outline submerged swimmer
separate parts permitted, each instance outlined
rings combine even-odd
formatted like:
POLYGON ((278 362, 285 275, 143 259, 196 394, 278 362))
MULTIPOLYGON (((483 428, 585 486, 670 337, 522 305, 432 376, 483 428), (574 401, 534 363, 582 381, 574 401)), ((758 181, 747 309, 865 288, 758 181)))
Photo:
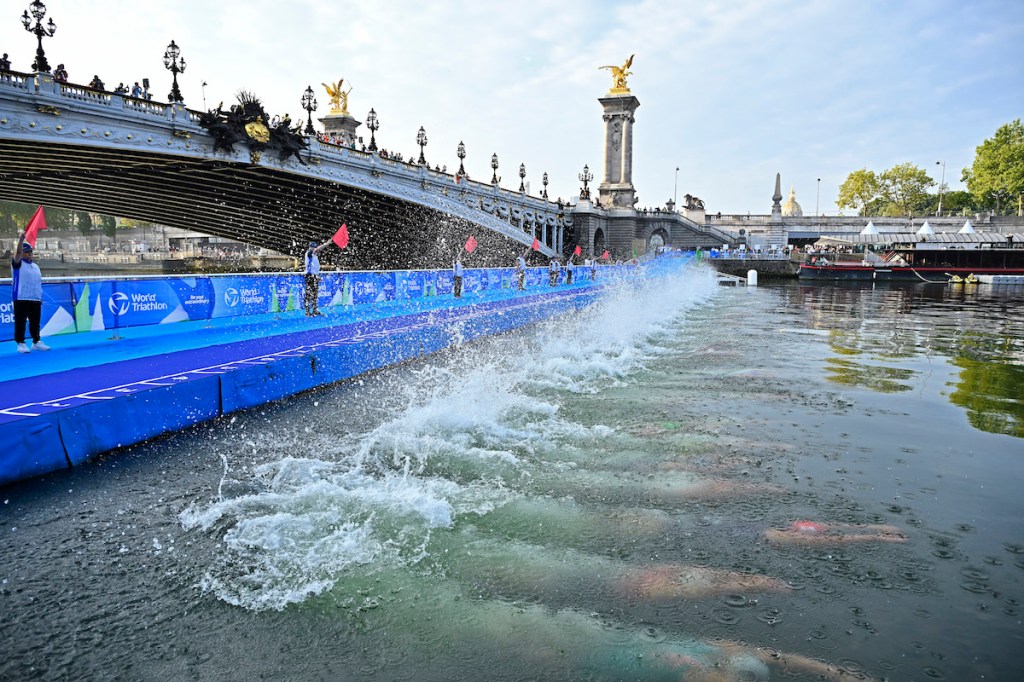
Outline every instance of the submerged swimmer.
POLYGON ((835 523, 826 523, 804 520, 793 521, 789 527, 768 529, 763 532, 769 543, 780 545, 816 545, 839 544, 862 542, 906 542, 906 536, 899 528, 887 525, 870 525, 835 523))

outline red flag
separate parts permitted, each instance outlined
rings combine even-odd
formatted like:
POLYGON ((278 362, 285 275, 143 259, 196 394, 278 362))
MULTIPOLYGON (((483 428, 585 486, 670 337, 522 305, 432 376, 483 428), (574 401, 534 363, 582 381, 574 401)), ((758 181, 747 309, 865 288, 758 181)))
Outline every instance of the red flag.
POLYGON ((25 241, 31 245, 34 249, 36 244, 38 231, 47 229, 43 206, 40 204, 27 226, 25 232, 25 241))
POLYGON ((539 239, 535 238, 531 246, 531 249, 536 251, 540 251, 540 244, 539 239))
POLYGON ((332 238, 332 241, 337 245, 339 249, 345 249, 349 241, 349 236, 347 226, 344 222, 332 238))
POLYGON ((577 256, 581 255, 582 250, 580 245, 577 245, 574 250, 573 255, 577 256))
POLYGON ((471 235, 467 240, 464 247, 468 253, 472 253, 476 248, 478 244, 476 239, 471 235))
POLYGON ((610 258, 610 254, 609 251, 606 250, 601 256, 600 258, 603 259, 608 259, 610 258))

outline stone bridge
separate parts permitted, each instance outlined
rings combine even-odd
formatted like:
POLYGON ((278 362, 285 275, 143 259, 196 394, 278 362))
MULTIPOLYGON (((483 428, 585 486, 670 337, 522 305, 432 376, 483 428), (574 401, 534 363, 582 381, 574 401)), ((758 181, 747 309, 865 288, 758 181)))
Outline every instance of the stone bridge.
POLYGON ((482 246, 474 265, 507 264, 537 238, 546 256, 572 249, 571 220, 559 205, 547 200, 434 171, 427 166, 400 162, 305 136, 309 148, 284 161, 269 153, 252 156, 246 148, 215 152, 212 138, 199 123, 200 113, 175 103, 165 104, 53 81, 51 73, 0 73, 0 198, 118 216, 203 232, 291 254, 301 254, 310 240, 327 240, 344 221, 349 226, 350 244, 344 251, 331 250, 339 267, 376 269, 435 266, 446 263, 471 233, 482 246))

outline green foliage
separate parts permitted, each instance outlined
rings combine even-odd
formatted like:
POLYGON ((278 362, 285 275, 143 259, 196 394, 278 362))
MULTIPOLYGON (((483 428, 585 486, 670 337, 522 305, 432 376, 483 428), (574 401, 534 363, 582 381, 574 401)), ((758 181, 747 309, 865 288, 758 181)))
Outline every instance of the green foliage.
POLYGON ((879 177, 881 194, 889 205, 890 211, 894 206, 897 211, 895 215, 905 216, 920 215, 928 201, 928 189, 936 184, 924 169, 919 168, 911 163, 903 163, 895 166, 883 172, 879 177))
POLYGON ((910 163, 897 165, 878 174, 873 171, 862 169, 851 173, 840 187, 837 202, 838 208, 853 208, 858 210, 860 215, 909 216, 926 213, 931 198, 926 189, 936 184, 927 174, 926 171, 910 163))
POLYGON ((999 128, 993 137, 985 140, 976 150, 976 155, 971 168, 964 169, 962 178, 979 206, 993 209, 997 213, 1011 212, 1015 205, 1014 199, 1024 190, 1024 124, 1018 119, 999 128))
POLYGON ((111 238, 116 238, 116 221, 113 216, 103 215, 100 219, 101 228, 104 235, 111 238))
POLYGON ((88 212, 80 211, 75 213, 76 219, 76 227, 83 236, 87 236, 92 231, 93 224, 91 215, 88 212))
POLYGON ((0 201, 0 234, 13 236, 19 234, 27 225, 37 207, 19 202, 7 201, 0 201))
POLYGON ((862 169, 851 173, 840 187, 837 201, 837 205, 840 209, 851 208, 858 210, 860 215, 865 215, 868 207, 874 205, 880 197, 878 178, 874 172, 862 169))

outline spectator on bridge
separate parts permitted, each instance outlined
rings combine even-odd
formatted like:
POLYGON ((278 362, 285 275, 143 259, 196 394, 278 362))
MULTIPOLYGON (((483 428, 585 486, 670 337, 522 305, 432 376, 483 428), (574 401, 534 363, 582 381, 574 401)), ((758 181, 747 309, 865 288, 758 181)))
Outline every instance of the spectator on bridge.
POLYGON ((3 55, 0 59, 0 71, 11 71, 11 64, 8 57, 8 53, 3 53, 3 55))
POLYGON ((98 75, 94 75, 93 79, 89 82, 89 87, 96 90, 105 90, 105 86, 103 82, 99 79, 98 75))
POLYGON ((320 264, 317 253, 333 242, 328 241, 319 245, 315 242, 310 242, 309 248, 305 254, 305 287, 304 306, 306 316, 318 316, 322 315, 318 308, 320 269, 320 264))
POLYGON ((42 296, 42 279, 39 266, 33 262, 33 246, 25 241, 26 231, 21 231, 12 259, 12 298, 14 317, 14 338, 19 353, 28 353, 32 350, 45 351, 51 349, 41 341, 40 334, 42 296), (33 344, 30 349, 25 342, 25 325, 27 321, 33 344))
POLYGON ((136 81, 133 86, 131 90, 131 96, 134 98, 141 98, 143 92, 140 84, 136 81))
POLYGON ((63 63, 57 65, 58 66, 54 73, 54 80, 59 83, 64 83, 65 85, 68 81, 68 74, 65 68, 63 63))
POLYGON ((517 281, 517 289, 521 291, 525 290, 525 275, 526 267, 525 256, 528 250, 517 257, 515 269, 517 281))
POLYGON ((128 94, 128 90, 124 83, 120 82, 118 86, 115 88, 114 93, 123 95, 128 94))

